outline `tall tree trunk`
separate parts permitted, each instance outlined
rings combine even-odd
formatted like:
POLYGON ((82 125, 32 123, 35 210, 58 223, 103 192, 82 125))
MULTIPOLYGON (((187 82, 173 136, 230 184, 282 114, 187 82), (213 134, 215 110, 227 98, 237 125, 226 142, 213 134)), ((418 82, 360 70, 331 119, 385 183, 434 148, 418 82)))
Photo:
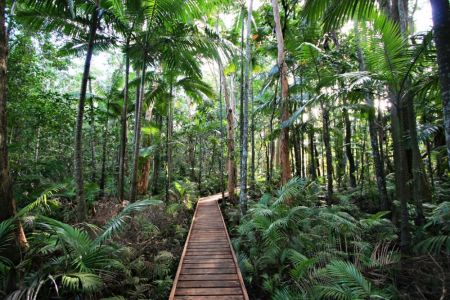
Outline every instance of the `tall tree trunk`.
POLYGON ((234 134, 234 113, 232 104, 230 98, 223 66, 221 61, 219 58, 218 62, 221 75, 221 83, 224 95, 226 109, 227 115, 227 138, 228 160, 227 164, 228 176, 228 180, 227 187, 229 194, 229 200, 231 203, 235 203, 236 171, 235 153, 234 134))
POLYGON ((433 25, 435 44, 436 42, 437 57, 439 69, 439 74, 441 90, 441 94, 443 106, 444 124, 447 151, 448 155, 448 169, 450 173, 450 5, 448 0, 430 0, 432 8, 433 25))
POLYGON ((433 174, 432 159, 432 148, 431 143, 429 139, 427 139, 426 144, 427 162, 427 166, 428 172, 430 179, 431 186, 433 190, 435 186, 433 174))
POLYGON ((390 163, 388 162, 387 155, 387 151, 385 152, 383 145, 385 145, 386 149, 388 149, 388 142, 384 128, 385 124, 383 113, 379 107, 378 109, 378 113, 377 120, 378 126, 377 131, 379 144, 380 158, 382 162, 383 166, 384 171, 385 169, 385 174, 390 173, 390 169, 388 167, 390 163))
POLYGON ((321 101, 323 128, 323 141, 325 149, 326 164, 327 184, 327 201, 328 205, 331 205, 333 198, 333 167, 332 152, 330 140, 329 123, 329 111, 327 107, 321 101))
POLYGON ((200 140, 199 145, 199 167, 198 180, 197 185, 198 183, 198 190, 200 195, 202 195, 202 188, 203 164, 203 145, 202 140, 200 140))
MULTIPOLYGON (((16 206, 13 194, 13 187, 9 169, 7 139, 7 66, 8 44, 8 38, 6 28, 6 1, 0 1, 0 208, 0 222, 4 221, 12 217, 16 214, 16 206)), ((28 243, 22 227, 21 223, 17 221, 16 238, 19 246, 23 249, 28 248, 28 243)), ((16 256, 19 252, 18 249, 11 249, 16 256)))
POLYGON ((300 138, 301 154, 301 169, 302 171, 300 176, 303 178, 306 178, 306 152, 304 144, 304 134, 303 129, 300 134, 300 138))
MULTIPOLYGON (((284 39, 280 19, 278 3, 278 0, 271 0, 273 10, 278 51, 277 62, 279 68, 281 84, 281 121, 283 122, 289 120, 289 106, 288 91, 289 87, 287 79, 287 65, 284 58, 285 58, 284 39)), ((291 177, 291 171, 289 159, 289 129, 287 127, 281 129, 280 140, 280 152, 281 174, 281 182, 283 185, 287 183, 291 177)))
POLYGON ((295 162, 296 176, 302 177, 301 176, 302 169, 301 164, 301 160, 302 160, 301 156, 301 152, 299 138, 299 129, 296 129, 292 136, 293 140, 294 148, 294 154, 295 162))
POLYGON ((337 188, 339 191, 342 187, 342 179, 345 174, 346 165, 346 161, 343 149, 345 149, 344 142, 344 138, 342 133, 344 128, 342 126, 346 124, 340 121, 337 117, 334 120, 333 128, 335 128, 339 131, 335 133, 334 143, 335 163, 335 176, 337 183, 337 188))
POLYGON ((311 126, 308 131, 310 151, 310 173, 312 180, 315 180, 317 178, 316 167, 315 149, 314 138, 314 128, 311 126))
MULTIPOLYGON (((405 132, 409 137, 409 141, 407 149, 408 164, 413 181, 413 196, 416 207, 416 215, 415 222, 418 226, 422 225, 425 221, 422 204, 424 202, 431 202, 431 190, 425 175, 425 169, 420 152, 417 134, 416 121, 416 115, 414 105, 414 99, 411 93, 408 92, 399 96, 400 101, 405 102, 405 110, 403 111, 405 114, 403 120, 405 124, 405 132)), ((403 36, 407 37, 408 35, 409 13, 407 0, 398 0, 398 6, 399 18, 398 18, 403 36)), ((410 81, 408 78, 405 82, 406 90, 408 90, 411 85, 410 81)))
MULTIPOLYGON (((316 173, 318 177, 322 177, 321 176, 322 173, 324 177, 325 175, 323 169, 321 174, 321 167, 319 159, 319 153, 317 147, 317 143, 315 143, 314 146, 315 163, 316 169, 316 173)), ((322 155, 323 157, 323 152, 322 155)))
POLYGON ((412 102, 407 105, 407 112, 411 152, 411 171, 413 179, 413 195, 416 207, 416 214, 415 223, 418 227, 425 223, 425 218, 423 208, 423 202, 432 202, 432 195, 428 180, 426 177, 425 168, 420 151, 418 141, 416 123, 416 115, 413 102, 413 98, 408 94, 408 99, 405 101, 412 102))
MULTIPOLYGON (((223 124, 223 110, 222 89, 222 84, 221 86, 222 78, 222 74, 223 73, 219 72, 219 84, 218 82, 219 90, 219 107, 220 129, 220 144, 219 142, 220 152, 219 168, 220 176, 220 189, 222 196, 222 198, 223 202, 225 198, 224 179, 224 171, 223 167, 224 161, 224 140, 225 140, 223 124)), ((192 143, 189 143, 189 147, 192 147, 192 143)), ((189 137, 189 141, 193 138, 189 137)), ((190 158, 191 163, 192 162, 192 158, 190 158)), ((191 153, 189 153, 189 156, 191 156, 191 153)))
MULTIPOLYGON (((239 116, 239 150, 240 158, 242 158, 243 145, 242 144, 243 140, 244 128, 244 94, 246 93, 244 89, 244 36, 245 18, 244 13, 245 9, 243 4, 241 11, 241 26, 240 57, 240 93, 239 116)), ((240 171, 240 175, 242 175, 242 171, 240 171)), ((239 167, 242 169, 242 166, 239 167)))
MULTIPOLYGON (((141 159, 140 169, 138 179, 137 187, 137 191, 138 195, 143 195, 147 194, 149 183, 151 167, 151 157, 149 156, 141 159)), ((145 114, 145 119, 148 123, 151 122, 153 113, 153 106, 154 105, 150 104, 145 114)), ((146 148, 151 146, 151 135, 143 136, 143 147, 146 148)))
POLYGON ((166 145, 167 163, 166 186, 166 200, 170 200, 168 198, 168 193, 171 185, 172 169, 172 146, 173 124, 173 78, 171 78, 170 81, 169 104, 168 102, 167 128, 166 145))
POLYGON ((356 179, 355 174, 356 170, 355 161, 352 150, 352 134, 351 123, 349 117, 348 110, 346 107, 347 103, 345 97, 343 105, 344 105, 343 111, 345 127, 345 150, 346 154, 349 164, 349 183, 351 188, 355 188, 356 186, 356 179))
MULTIPOLYGON (((152 190, 153 194, 158 194, 159 192, 159 174, 161 157, 161 153, 160 146, 158 146, 155 152, 153 168, 153 176, 152 183, 153 181, 152 190)), ((158 136, 159 134, 158 140, 161 140, 162 119, 162 117, 159 113, 156 118, 158 126, 158 136)))
POLYGON ((129 46, 130 41, 128 37, 125 48, 125 82, 123 104, 121 118, 120 146, 119 153, 119 167, 118 190, 119 200, 121 203, 124 199, 124 192, 125 170, 125 158, 127 154, 127 131, 128 133, 127 122, 128 101, 129 95, 129 73, 130 69, 129 46))
POLYGON ((173 99, 172 92, 173 87, 172 84, 172 77, 170 80, 170 89, 169 96, 168 109, 166 117, 166 138, 165 142, 166 154, 166 173, 165 188, 166 194, 165 192, 166 201, 170 200, 169 194, 171 182, 171 174, 172 154, 171 141, 173 129, 172 103, 173 99))
MULTIPOLYGON (((401 109, 395 101, 391 108, 391 126, 393 143, 394 155, 396 197, 400 202, 400 247, 405 250, 410 247, 411 237, 409 226, 409 219, 407 206, 411 199, 411 190, 408 186, 409 177, 408 172, 408 165, 405 154, 403 134, 403 122, 402 117, 399 111, 401 109)), ((391 98, 396 98, 391 96, 391 98)))
POLYGON ((41 129, 38 125, 36 132, 36 138, 35 155, 35 163, 37 163, 39 159, 40 142, 40 137, 41 129))
POLYGON ((134 139, 133 166, 131 186, 130 202, 135 202, 137 197, 137 184, 138 178, 139 156, 140 147, 141 131, 141 111, 145 90, 145 82, 146 62, 145 64, 146 58, 146 54, 144 51, 142 66, 142 71, 140 81, 140 87, 139 96, 136 100, 135 109, 135 118, 134 139))
POLYGON ((275 88, 272 111, 269 124, 269 162, 268 166, 269 166, 267 174, 267 183, 269 187, 272 182, 274 165, 275 151, 275 143, 273 135, 273 124, 276 108, 277 103, 276 102, 278 91, 278 80, 275 88))
POLYGON ((255 139, 255 116, 254 103, 253 84, 253 80, 251 75, 250 80, 250 84, 251 106, 251 175, 250 190, 254 192, 255 192, 256 178, 255 179, 256 167, 256 160, 255 139))
POLYGON ((84 222, 87 218, 87 206, 84 194, 84 185, 82 148, 82 131, 83 125, 85 104, 87 88, 90 70, 92 56, 93 54, 94 46, 99 20, 99 10, 97 5, 92 15, 89 33, 89 38, 87 52, 84 65, 84 70, 82 78, 80 96, 77 113, 75 133, 75 144, 74 167, 74 174, 76 186, 77 217, 79 222, 84 222))
POLYGON ((246 53, 244 88, 243 107, 240 108, 243 112, 242 137, 241 165, 241 170, 240 174, 241 178, 240 185, 240 200, 239 198, 240 206, 241 216, 245 215, 247 211, 247 171, 248 149, 248 105, 250 94, 250 80, 251 72, 250 68, 251 60, 251 49, 250 40, 251 30, 252 10, 253 0, 249 0, 248 9, 247 23, 246 44, 246 53))
POLYGON ((101 171, 100 182, 100 192, 99 194, 100 198, 103 198, 105 194, 104 192, 105 188, 106 178, 106 166, 107 150, 108 136, 109 110, 110 102, 109 104, 109 99, 108 97, 107 105, 106 118, 104 126, 103 140, 102 159, 101 171))
POLYGON ((91 158, 92 174, 91 179, 94 184, 97 180, 97 172, 96 151, 96 139, 95 120, 94 99, 92 89, 92 79, 90 76, 88 80, 90 98, 89 96, 90 103, 89 101, 90 109, 89 113, 90 115, 89 123, 90 129, 91 151, 91 158))

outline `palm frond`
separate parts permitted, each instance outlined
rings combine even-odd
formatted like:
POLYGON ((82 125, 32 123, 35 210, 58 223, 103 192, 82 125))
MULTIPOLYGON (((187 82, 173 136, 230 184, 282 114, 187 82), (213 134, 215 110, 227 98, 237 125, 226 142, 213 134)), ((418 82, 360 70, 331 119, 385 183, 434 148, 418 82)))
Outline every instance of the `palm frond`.
POLYGON ((337 29, 343 26, 347 22, 353 19, 362 20, 368 20, 377 9, 375 0, 343 0, 339 1, 325 0, 307 0, 305 4, 303 14, 309 22, 317 22, 317 20, 323 20, 324 32, 329 32, 337 29))
POLYGON ((61 280, 63 287, 64 287, 72 291, 83 292, 93 292, 101 288, 103 284, 101 278, 97 275, 90 273, 72 273, 63 275, 61 280))
POLYGON ((104 226, 103 231, 100 235, 96 238, 95 243, 100 244, 111 238, 115 234, 119 232, 124 229, 126 219, 130 218, 131 214, 141 211, 145 209, 150 206, 163 204, 163 202, 159 200, 146 199, 148 200, 143 200, 135 202, 130 204, 126 207, 116 216, 108 221, 106 225, 104 226))

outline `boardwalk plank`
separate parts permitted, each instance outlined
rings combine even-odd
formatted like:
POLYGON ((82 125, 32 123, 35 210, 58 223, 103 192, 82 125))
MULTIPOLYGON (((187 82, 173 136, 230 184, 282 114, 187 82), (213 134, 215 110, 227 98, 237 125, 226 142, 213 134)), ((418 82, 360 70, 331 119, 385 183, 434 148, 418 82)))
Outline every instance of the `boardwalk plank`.
POLYGON ((216 295, 242 295, 242 291, 240 287, 238 288, 177 288, 176 293, 176 295, 185 295, 189 296, 196 295, 209 295, 207 296, 216 295))
POLYGON ((180 274, 179 279, 180 280, 184 280, 201 281, 203 280, 207 281, 224 280, 238 280, 238 275, 236 274, 206 274, 208 275, 203 274, 199 275, 189 274, 180 274))
POLYGON ((244 298, 243 296, 235 295, 217 296, 218 295, 214 296, 177 296, 173 299, 178 300, 243 300, 244 298))
POLYGON ((241 283, 237 280, 232 280, 226 281, 222 280, 224 281, 179 281, 177 285, 178 288, 209 288, 213 287, 217 288, 224 287, 235 287, 239 288, 241 283))
POLYGON ((172 300, 178 299, 183 300, 188 300, 192 299, 199 300, 249 300, 237 263, 236 257, 232 248, 226 227, 221 213, 217 201, 221 199, 221 194, 200 199, 195 212, 180 262, 169 299, 172 300))

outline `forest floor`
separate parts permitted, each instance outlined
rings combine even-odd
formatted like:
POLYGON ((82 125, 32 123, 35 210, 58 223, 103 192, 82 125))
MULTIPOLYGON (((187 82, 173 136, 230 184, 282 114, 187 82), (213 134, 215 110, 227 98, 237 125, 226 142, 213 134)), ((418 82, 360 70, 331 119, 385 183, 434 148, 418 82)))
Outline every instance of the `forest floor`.
MULTIPOLYGON (((129 272, 124 272, 121 284, 109 287, 112 294, 123 296, 127 299, 134 299, 144 295, 153 299, 167 299, 169 295, 172 284, 183 249, 184 244, 193 215, 193 210, 186 209, 185 206, 175 204, 171 205, 150 208, 133 217, 122 233, 115 239, 119 244, 124 245, 126 250, 123 257, 129 272), (125 296, 122 291, 133 291, 125 296)), ((116 198, 105 198, 98 201, 95 206, 95 214, 89 222, 98 226, 102 226, 119 213, 129 202, 119 203, 116 198)))

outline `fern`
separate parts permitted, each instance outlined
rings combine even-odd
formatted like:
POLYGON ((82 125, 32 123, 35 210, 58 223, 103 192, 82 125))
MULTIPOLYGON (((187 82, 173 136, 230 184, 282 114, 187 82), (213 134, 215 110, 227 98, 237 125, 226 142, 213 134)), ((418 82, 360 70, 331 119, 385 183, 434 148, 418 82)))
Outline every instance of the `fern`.
POLYGON ((90 273, 73 273, 69 274, 62 275, 61 281, 64 288, 65 287, 72 291, 83 292, 93 292, 101 288, 102 284, 102 281, 100 277, 94 274, 90 273))
POLYGON ((315 289, 319 294, 320 298, 327 299, 368 299, 377 298, 382 299, 386 296, 371 287, 373 286, 352 263, 343 261, 334 260, 328 264, 325 268, 318 270, 316 274, 319 282, 322 281, 323 283, 316 285, 315 289))
POLYGON ((438 254, 443 251, 444 252, 448 255, 449 253, 450 255, 450 235, 439 235, 431 237, 430 237, 418 243, 414 248, 415 251, 422 253, 426 253, 428 252, 434 254, 438 254))
POLYGON ((107 240, 111 238, 113 234, 117 233, 124 229, 125 220, 131 217, 129 216, 133 213, 141 211, 145 209, 149 206, 158 205, 162 204, 162 201, 158 200, 141 200, 130 204, 126 207, 116 216, 108 221, 106 225, 104 226, 103 231, 96 239, 96 243, 102 243, 107 240))

